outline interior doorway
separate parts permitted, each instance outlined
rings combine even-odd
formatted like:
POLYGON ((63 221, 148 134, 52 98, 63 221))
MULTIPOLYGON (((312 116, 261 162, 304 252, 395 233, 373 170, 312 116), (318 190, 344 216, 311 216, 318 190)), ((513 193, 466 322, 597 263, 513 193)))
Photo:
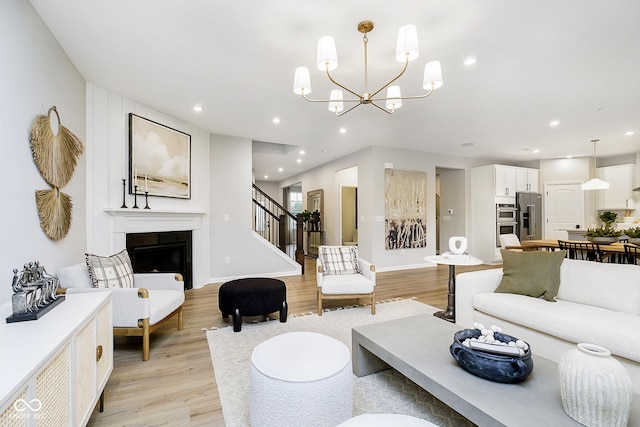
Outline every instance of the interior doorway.
POLYGON ((437 167, 436 170, 435 212, 436 244, 436 253, 447 252, 449 249, 449 238, 456 236, 466 236, 466 173, 464 169, 454 169, 437 167))
POLYGON ((357 194, 358 180, 358 166, 353 166, 348 168, 340 170, 335 173, 335 190, 339 198, 339 205, 334 214, 333 231, 327 234, 328 237, 332 235, 334 244, 352 244, 357 245, 359 240, 358 229, 358 198, 357 194))
POLYGON ((357 245, 358 241, 357 205, 357 187, 347 186, 341 186, 341 203, 342 245, 357 245))

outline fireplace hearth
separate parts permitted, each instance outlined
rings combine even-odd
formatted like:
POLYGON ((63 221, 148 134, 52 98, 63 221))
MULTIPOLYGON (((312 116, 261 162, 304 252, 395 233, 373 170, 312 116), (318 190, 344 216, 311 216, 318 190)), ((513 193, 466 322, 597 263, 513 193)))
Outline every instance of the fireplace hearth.
POLYGON ((174 272, 181 273, 184 278, 185 289, 193 288, 192 255, 192 231, 171 231, 165 232, 126 233, 126 247, 132 262, 134 273, 151 273, 155 272, 166 273, 174 272))

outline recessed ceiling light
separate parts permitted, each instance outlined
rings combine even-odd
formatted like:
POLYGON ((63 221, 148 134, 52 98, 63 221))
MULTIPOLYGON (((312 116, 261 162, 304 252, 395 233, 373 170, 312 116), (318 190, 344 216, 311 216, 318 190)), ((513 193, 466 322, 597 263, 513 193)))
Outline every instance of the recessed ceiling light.
POLYGON ((538 153, 541 151, 538 149, 533 149, 533 153, 538 153))
POLYGON ((201 107, 203 106, 197 105, 193 107, 193 110, 196 112, 202 112, 203 108, 201 107))
POLYGON ((567 159, 571 159, 574 157, 571 155, 566 156, 567 159))
POLYGON ((339 132, 343 134, 347 132, 346 128, 340 128, 339 132))
POLYGON ((299 153, 300 155, 304 155, 305 153, 305 151, 304 150, 300 150, 299 153))
POLYGON ((278 172, 283 172, 283 168, 281 166, 278 170, 278 172))
POLYGON ((268 179, 269 178, 268 175, 264 175, 264 179, 268 179))
POLYGON ((630 136, 634 135, 634 131, 628 131, 623 134, 626 136, 630 136))
POLYGON ((298 163, 301 163, 302 161, 303 160, 299 158, 295 161, 298 163))
POLYGON ((279 124, 280 123, 280 119, 278 117, 274 117, 276 118, 273 118, 272 122, 275 124, 279 124))
POLYGON ((550 126, 554 126, 554 127, 559 125, 560 122, 558 120, 554 120, 549 123, 550 126))
POLYGON ((472 142, 469 142, 461 144, 462 147, 470 147, 476 145, 472 142))
POLYGON ((475 57, 468 57, 470 58, 466 58, 463 62, 464 65, 469 66, 474 64, 477 62, 477 58, 475 57))

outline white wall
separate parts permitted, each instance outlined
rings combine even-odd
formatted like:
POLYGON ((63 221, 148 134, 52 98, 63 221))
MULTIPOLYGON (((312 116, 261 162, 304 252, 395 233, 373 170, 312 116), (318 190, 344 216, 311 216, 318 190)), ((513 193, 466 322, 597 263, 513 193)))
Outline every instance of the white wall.
POLYGON ((0 303, 9 302, 12 294, 11 281, 13 268, 21 270, 24 263, 37 260, 52 274, 60 267, 76 262, 82 261, 85 248, 85 195, 86 155, 81 155, 72 179, 61 191, 71 196, 74 206, 71 227, 67 236, 59 241, 51 241, 41 230, 35 204, 35 191, 49 189, 48 185, 41 177, 33 161, 29 145, 29 132, 36 116, 40 114, 46 115, 49 108, 55 105, 60 115, 61 123, 83 141, 85 133, 85 89, 84 80, 27 0, 3 0, 0 16, 0 94, 0 132, 2 136, 3 154, 0 158, 0 189, 3 199, 0 210, 3 246, 0 258, 0 303))
POLYGON ((260 188, 263 191, 270 197, 288 210, 288 206, 283 202, 283 194, 282 189, 278 188, 278 183, 274 181, 255 181, 256 186, 260 188))
POLYGON ((276 250, 261 237, 254 233, 251 227, 252 203, 251 195, 252 187, 252 144, 250 139, 211 134, 210 139, 210 155, 209 166, 211 173, 210 198, 210 209, 211 269, 212 282, 220 282, 239 277, 246 277, 252 275, 277 276, 300 274, 300 266, 282 253, 276 250), (224 262, 228 257, 229 263, 224 262))

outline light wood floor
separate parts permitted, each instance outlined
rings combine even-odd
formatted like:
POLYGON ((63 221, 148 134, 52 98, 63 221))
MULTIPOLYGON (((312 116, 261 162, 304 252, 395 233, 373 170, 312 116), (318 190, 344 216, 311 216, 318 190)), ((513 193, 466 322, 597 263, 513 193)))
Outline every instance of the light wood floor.
MULTIPOLYGON (((142 362, 140 338, 130 337, 115 337, 114 354, 114 369, 105 390, 105 408, 103 414, 95 409, 88 426, 224 426, 224 422, 207 341, 203 328, 231 325, 231 319, 223 320, 219 311, 217 295, 220 284, 209 284, 199 289, 187 290, 184 308, 184 331, 177 331, 177 320, 170 321, 151 335, 151 356, 149 361, 142 362)), ((444 309, 446 305, 448 267, 440 265, 435 268, 427 268, 381 273, 377 274, 376 300, 381 300, 399 297, 408 298, 416 297, 419 301, 444 309)), ((315 261, 306 260, 306 275, 281 278, 287 284, 287 298, 290 314, 295 313, 315 312, 317 306, 314 269, 315 261)), ((355 300, 329 301, 323 303, 327 308, 355 303, 355 300)), ((484 265, 476 267, 457 267, 456 273, 481 269, 492 268, 484 265)))

